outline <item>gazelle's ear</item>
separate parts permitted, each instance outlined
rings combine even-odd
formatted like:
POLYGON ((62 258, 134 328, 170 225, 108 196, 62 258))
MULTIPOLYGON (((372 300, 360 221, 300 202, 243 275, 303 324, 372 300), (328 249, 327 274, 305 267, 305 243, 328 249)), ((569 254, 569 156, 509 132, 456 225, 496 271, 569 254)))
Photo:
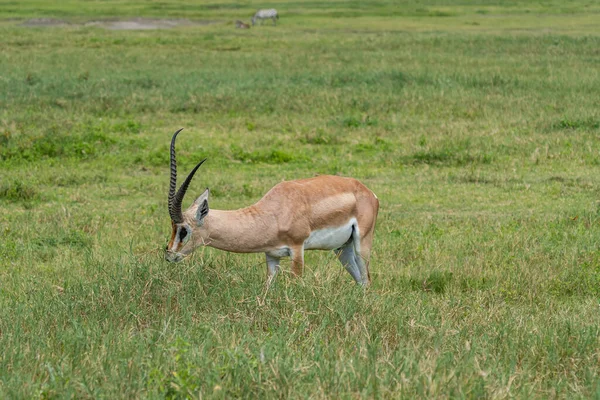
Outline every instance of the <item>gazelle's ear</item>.
POLYGON ((195 200, 194 204, 198 206, 196 214, 196 222, 199 227, 203 224, 205 218, 209 211, 208 199, 209 195, 209 190, 208 188, 195 200))

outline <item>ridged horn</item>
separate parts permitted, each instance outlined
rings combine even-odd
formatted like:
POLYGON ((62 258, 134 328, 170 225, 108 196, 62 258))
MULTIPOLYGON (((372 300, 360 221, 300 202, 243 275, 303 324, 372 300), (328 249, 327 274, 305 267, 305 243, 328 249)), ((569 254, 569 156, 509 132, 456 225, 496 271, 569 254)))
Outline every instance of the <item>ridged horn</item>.
POLYGON ((168 200, 168 205, 169 213, 171 218, 174 223, 179 223, 183 221, 183 217, 180 210, 177 213, 174 206, 175 202, 177 173, 176 159, 175 144, 177 135, 184 129, 182 128, 175 132, 173 136, 171 141, 170 152, 170 182, 168 200))
POLYGON ((182 202, 188 187, 194 175, 198 169, 206 159, 203 160, 194 168, 176 193, 177 170, 176 161, 175 143, 177 135, 183 130, 183 128, 176 131, 172 137, 170 149, 170 182, 168 200, 168 204, 169 212, 172 222, 176 224, 183 222, 183 215, 181 209, 181 204, 182 202))
POLYGON ((206 160, 206 158, 197 164, 187 177, 183 183, 180 187, 175 196, 173 210, 174 213, 177 213, 179 220, 173 220, 173 222, 178 223, 183 222, 183 215, 181 209, 181 205, 189 185, 194 175, 199 168, 206 160))

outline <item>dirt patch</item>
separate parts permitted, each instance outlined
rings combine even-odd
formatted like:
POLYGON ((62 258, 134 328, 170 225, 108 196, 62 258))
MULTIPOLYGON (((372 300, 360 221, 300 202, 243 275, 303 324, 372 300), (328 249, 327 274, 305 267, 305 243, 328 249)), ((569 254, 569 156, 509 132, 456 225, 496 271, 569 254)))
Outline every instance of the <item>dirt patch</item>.
POLYGON ((91 21, 85 24, 87 26, 99 26, 111 30, 142 30, 165 29, 171 29, 180 26, 189 26, 206 25, 216 22, 214 21, 194 21, 186 19, 161 19, 139 18, 133 18, 135 19, 119 20, 109 20, 91 21))
POLYGON ((20 24, 21 26, 28 27, 49 27, 64 26, 71 25, 67 22, 62 20, 51 18, 34 18, 26 21, 20 24))
POLYGON ((77 24, 73 24, 62 20, 51 18, 34 18, 23 22, 20 26, 29 27, 50 27, 73 26, 96 26, 111 30, 143 30, 170 29, 181 26, 191 26, 206 25, 215 23, 218 21, 200 20, 176 19, 161 19, 143 18, 100 20, 94 20, 77 24))

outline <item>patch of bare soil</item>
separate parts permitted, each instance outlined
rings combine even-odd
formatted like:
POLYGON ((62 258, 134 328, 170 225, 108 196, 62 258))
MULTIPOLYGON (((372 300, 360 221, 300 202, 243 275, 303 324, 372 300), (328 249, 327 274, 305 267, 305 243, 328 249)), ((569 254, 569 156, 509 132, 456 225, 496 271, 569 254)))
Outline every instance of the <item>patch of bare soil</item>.
POLYGON ((59 19, 51 18, 34 18, 25 21, 19 25, 26 27, 47 27, 66 26, 70 24, 65 21, 59 19))
POLYGON ((62 20, 51 18, 38 18, 30 19, 22 23, 21 26, 30 27, 49 27, 72 26, 95 26, 105 28, 111 30, 142 30, 169 29, 181 26, 189 26, 208 25, 217 21, 178 19, 163 19, 143 18, 139 18, 100 20, 94 20, 79 24, 72 24, 62 20))

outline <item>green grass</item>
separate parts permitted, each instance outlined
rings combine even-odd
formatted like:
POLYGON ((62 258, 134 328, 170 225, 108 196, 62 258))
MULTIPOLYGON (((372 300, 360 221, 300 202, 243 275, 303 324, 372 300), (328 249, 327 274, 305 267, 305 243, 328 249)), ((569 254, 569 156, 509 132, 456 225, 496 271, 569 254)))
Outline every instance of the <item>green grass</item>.
POLYGON ((584 1, 433 1, 214 3, 163 1, 40 1, 0 1, 0 363, 0 398, 358 398, 600 398, 600 195, 599 5, 584 1), (359 178, 378 195, 381 204, 371 265, 372 285, 365 291, 355 285, 330 252, 307 252, 305 277, 292 279, 288 260, 271 288, 266 292, 264 255, 238 255, 202 248, 186 263, 167 264, 161 254, 171 231, 167 210, 168 146, 172 133, 180 127, 179 162, 183 171, 208 158, 192 185, 189 201, 207 186, 211 188, 211 208, 238 208, 253 203, 278 181, 331 173, 359 178), (182 26, 169 30, 116 31, 85 25, 85 21, 139 16, 214 21, 211 25, 182 26), (249 18, 256 8, 276 6, 281 12, 280 26, 235 30, 232 21, 249 18), (27 19, 40 17, 62 19, 67 26, 28 28, 20 25, 27 19))

